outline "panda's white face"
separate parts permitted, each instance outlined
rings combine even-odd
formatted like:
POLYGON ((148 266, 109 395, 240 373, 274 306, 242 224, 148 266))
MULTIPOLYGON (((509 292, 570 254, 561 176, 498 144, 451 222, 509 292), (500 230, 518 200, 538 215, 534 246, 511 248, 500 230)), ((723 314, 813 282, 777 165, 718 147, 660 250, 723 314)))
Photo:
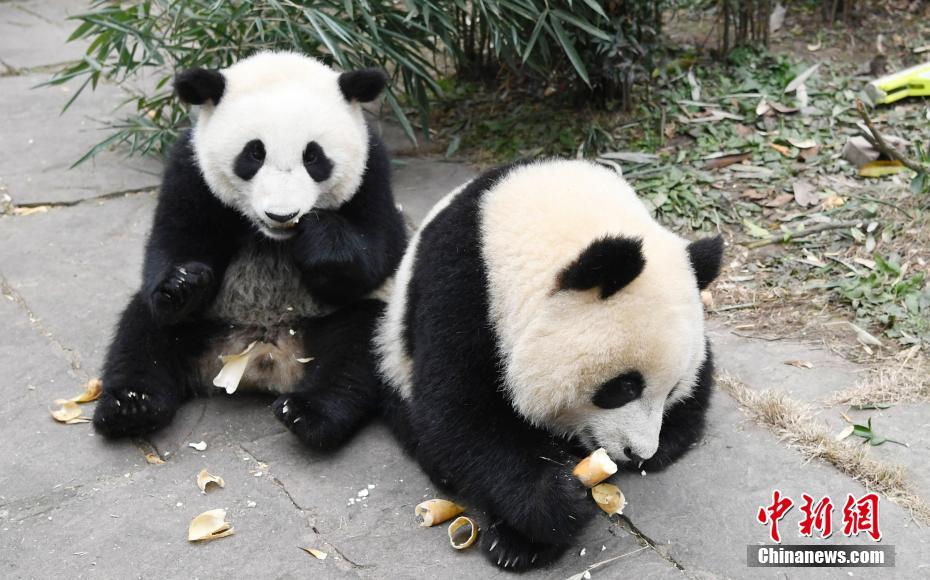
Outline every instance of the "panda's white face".
POLYGON ((664 412, 673 402, 690 395, 705 357, 704 324, 697 279, 691 265, 687 242, 658 225, 623 179, 610 170, 584 162, 549 161, 516 169, 486 193, 482 203, 483 255, 488 272, 491 318, 501 343, 506 391, 516 411, 533 423, 579 439, 593 447, 604 447, 616 462, 648 458, 656 452, 664 412), (641 265, 631 268, 624 264, 617 268, 617 276, 605 271, 612 252, 641 265), (595 261, 568 278, 569 266, 581 262, 584 255, 595 261), (590 273, 602 283, 583 280, 590 273), (632 268, 632 279, 620 280, 632 268), (604 289, 614 283, 613 292, 604 289))
POLYGON ((347 99, 340 89, 339 74, 315 59, 292 53, 259 53, 222 71, 225 86, 217 104, 207 102, 202 107, 194 128, 194 150, 205 179, 216 196, 251 220, 262 233, 274 239, 285 239, 294 233, 297 222, 315 208, 337 208, 351 197, 360 185, 366 166, 368 150, 368 134, 359 103, 347 99))

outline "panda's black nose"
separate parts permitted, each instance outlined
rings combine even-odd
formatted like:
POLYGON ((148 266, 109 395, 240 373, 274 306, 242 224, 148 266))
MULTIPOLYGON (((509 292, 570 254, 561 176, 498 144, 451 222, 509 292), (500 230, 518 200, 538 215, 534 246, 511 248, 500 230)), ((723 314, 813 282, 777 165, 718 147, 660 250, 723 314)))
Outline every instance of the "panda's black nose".
POLYGON ((645 461, 642 457, 633 452, 629 446, 624 449, 624 453, 630 460, 630 461, 637 465, 637 466, 641 464, 645 461))
POLYGON ((284 223, 288 222, 296 216, 300 212, 294 212, 286 214, 277 214, 270 212, 265 212, 267 217, 272 220, 279 223, 284 223))

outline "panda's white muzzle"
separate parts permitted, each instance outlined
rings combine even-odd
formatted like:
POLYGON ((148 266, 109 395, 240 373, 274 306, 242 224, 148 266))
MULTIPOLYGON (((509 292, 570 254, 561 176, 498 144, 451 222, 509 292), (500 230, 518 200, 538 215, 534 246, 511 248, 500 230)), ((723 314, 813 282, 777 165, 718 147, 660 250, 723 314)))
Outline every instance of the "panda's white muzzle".
POLYGON ((266 167, 255 177, 250 196, 250 204, 254 220, 260 225, 262 232, 274 239, 281 239, 289 237, 294 233, 293 229, 301 218, 313 208, 321 193, 318 185, 302 167, 289 171, 284 171, 271 167, 266 167))

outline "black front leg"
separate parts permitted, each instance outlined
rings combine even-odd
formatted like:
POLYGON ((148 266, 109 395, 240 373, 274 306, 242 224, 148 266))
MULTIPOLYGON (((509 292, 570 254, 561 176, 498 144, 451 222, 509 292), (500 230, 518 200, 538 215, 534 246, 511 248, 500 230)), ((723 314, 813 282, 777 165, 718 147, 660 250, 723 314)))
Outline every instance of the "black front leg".
POLYGON ((146 297, 155 323, 160 326, 173 325, 189 318, 202 310, 204 306, 210 303, 216 294, 218 286, 212 267, 200 262, 188 262, 170 266, 157 278, 155 283, 148 289, 146 297))
POLYGON ((526 423, 493 388, 485 389, 469 380, 475 378, 451 369, 432 375, 443 384, 416 382, 417 398, 411 412, 417 433, 416 453, 421 464, 435 482, 460 494, 464 502, 488 510, 493 525, 483 537, 481 550, 492 563, 508 570, 520 570, 540 566, 557 558, 599 511, 588 491, 571 472, 580 459, 572 454, 568 443, 526 423), (497 399, 475 398, 466 394, 480 392, 497 394, 497 399))
POLYGON ((123 313, 107 355, 102 375, 104 390, 94 412, 93 423, 97 430, 109 438, 144 434, 161 428, 168 424, 183 401, 189 397, 193 389, 191 381, 193 376, 192 361, 196 360, 213 330, 204 324, 184 324, 165 327, 157 324, 148 305, 141 295, 136 294, 123 313))
POLYGON ((331 304, 348 304, 362 297, 380 284, 386 274, 378 264, 379 252, 377 247, 372 247, 377 238, 368 239, 344 216, 334 210, 315 210, 299 221, 297 235, 293 241, 293 255, 302 272, 303 281, 308 290, 317 297, 331 304))

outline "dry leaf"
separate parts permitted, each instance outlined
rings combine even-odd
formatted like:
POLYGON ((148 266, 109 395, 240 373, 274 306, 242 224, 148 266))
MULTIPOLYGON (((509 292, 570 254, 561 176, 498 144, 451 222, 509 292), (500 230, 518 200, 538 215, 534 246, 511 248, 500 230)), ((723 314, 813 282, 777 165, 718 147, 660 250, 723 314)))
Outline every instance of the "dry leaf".
POLYGON ((724 168, 737 163, 740 163, 751 158, 752 154, 747 152, 747 153, 726 154, 708 158, 706 158, 706 167, 710 169, 717 169, 724 168))
POLYGON ((855 429, 854 425, 847 425, 835 438, 836 441, 840 441, 845 439, 849 437, 853 433, 855 429))
POLYGON ((157 465, 164 464, 165 462, 158 454, 153 452, 150 452, 145 455, 145 459, 148 464, 152 464, 157 465))
POLYGON ((96 378, 88 381, 84 384, 84 392, 77 396, 72 398, 71 401, 78 403, 88 403, 96 400, 101 396, 103 384, 100 378, 96 378))
POLYGON ((603 483, 596 486, 592 490, 592 497, 601 509, 609 515, 622 514, 626 504, 625 496, 617 485, 603 483))
POLYGON ((300 549, 315 557, 316 559, 320 560, 324 560, 327 558, 328 554, 319 550, 314 548, 304 547, 300 547, 300 549))
POLYGON ((206 541, 221 538, 233 534, 233 529, 230 523, 225 521, 226 513, 226 509, 214 509, 202 513, 194 518, 191 522, 189 527, 188 538, 189 542, 206 541))
POLYGON ((798 139, 788 138, 787 141, 794 147, 800 149, 807 149, 812 148, 817 146, 817 142, 812 139, 798 139))
POLYGON ((188 446, 198 451, 205 451, 207 448, 207 444, 205 441, 201 441, 197 443, 188 443, 188 446))
POLYGON ((50 413, 55 420, 64 423, 68 423, 81 417, 82 412, 78 404, 72 400, 56 399, 49 408, 50 413))
POLYGON ((208 486, 212 483, 221 488, 225 487, 225 483, 222 477, 209 473, 206 469, 202 469, 198 474, 196 478, 197 485, 204 494, 208 486))
POLYGON ((868 162, 863 165, 859 168, 859 175, 863 177, 879 177, 896 174, 905 170, 905 167, 901 161, 897 160, 877 160, 868 162))
POLYGON ((258 342, 253 340, 243 351, 238 354, 230 355, 223 355, 219 357, 223 364, 222 368, 213 381, 214 386, 224 388, 228 394, 233 394, 236 390, 250 360, 252 351, 258 342))
POLYGON ((478 533, 478 528, 477 523, 465 516, 460 516, 449 525, 448 532, 450 543, 454 549, 459 550, 470 547, 474 543, 478 533))
POLYGON ((817 42, 815 43, 807 44, 806 46, 807 50, 811 52, 815 52, 819 50, 822 46, 822 41, 818 38, 817 42))
POLYGON ((784 193, 786 194, 781 194, 770 200, 761 203, 762 206, 774 208, 782 207, 790 202, 795 199, 795 195, 784 193))
POLYGON ((823 201, 823 207, 826 209, 832 209, 840 207, 845 204, 845 199, 838 195, 830 195, 827 199, 823 201))
POLYGON ((802 179, 794 182, 793 187, 794 199, 801 207, 807 207, 815 204, 819 202, 819 197, 816 193, 815 187, 808 181, 802 179))
POLYGON ((807 69, 790 82, 785 88, 784 93, 790 93, 794 91, 816 72, 820 66, 820 62, 807 69))
POLYGON ((807 162, 816 157, 820 150, 820 146, 816 146, 800 150, 798 154, 798 159, 804 162, 807 162))
POLYGON ((792 366, 799 368, 808 369, 813 368, 814 365, 811 362, 798 360, 788 360, 783 362, 784 364, 792 366))
POLYGON ((442 499, 433 499, 422 502, 415 507, 415 514, 417 522, 423 527, 430 527, 434 525, 442 523, 464 512, 464 508, 450 501, 442 499))
POLYGON ((779 103, 775 101, 771 101, 768 105, 771 109, 781 114, 789 114, 794 113, 798 111, 798 107, 792 107, 779 103))
POLYGON ((751 200, 762 200, 768 197, 769 193, 760 191, 751 188, 745 190, 741 192, 740 196, 751 200))
POLYGON ((789 147, 782 145, 774 143, 770 143, 770 146, 784 156, 789 157, 791 156, 791 151, 789 147))

